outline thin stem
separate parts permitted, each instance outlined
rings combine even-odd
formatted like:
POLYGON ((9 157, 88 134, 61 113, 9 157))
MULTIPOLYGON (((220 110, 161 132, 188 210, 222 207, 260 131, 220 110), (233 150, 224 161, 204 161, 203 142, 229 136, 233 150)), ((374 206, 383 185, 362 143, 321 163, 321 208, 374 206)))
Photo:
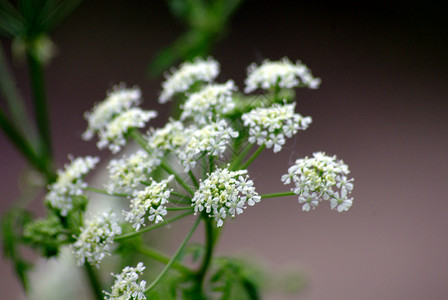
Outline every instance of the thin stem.
MULTIPOLYGON (((41 61, 33 53, 28 53, 28 57, 29 71, 32 89, 34 97, 34 104, 35 114, 40 140, 41 156, 45 159, 47 164, 52 164, 51 136, 46 96, 44 78, 43 66, 41 61)), ((33 51, 32 49, 28 51, 33 51)))
POLYGON ((183 218, 193 213, 193 211, 188 211, 188 212, 178 215, 170 219, 165 220, 164 222, 152 225, 142 229, 139 231, 129 233, 117 236, 113 239, 116 241, 122 240, 134 237, 144 233, 164 226, 168 224, 183 218))
POLYGON ((165 209, 168 211, 179 211, 192 210, 194 209, 190 206, 191 207, 171 207, 165 209))
POLYGON ((233 162, 230 167, 230 170, 236 170, 238 167, 242 162, 242 161, 247 155, 253 147, 254 144, 250 143, 246 146, 246 147, 238 156, 233 162))
POLYGON ((162 161, 162 162, 160 166, 169 174, 174 176, 176 180, 189 194, 193 196, 194 194, 192 190, 191 189, 179 175, 166 164, 162 161))
POLYGON ((171 191, 171 193, 170 191, 171 195, 173 195, 183 199, 186 199, 191 201, 191 198, 188 196, 182 194, 175 191, 171 191))
POLYGON ((188 173, 193 183, 197 190, 199 188, 199 184, 196 178, 191 170, 189 170, 188 173))
POLYGON ((297 195, 292 191, 288 192, 284 192, 268 194, 263 195, 259 196, 263 199, 266 198, 268 198, 280 197, 287 196, 297 195))
POLYGON ((260 146, 248 160, 245 164, 244 164, 238 169, 247 169, 247 168, 256 158, 266 147, 266 145, 264 144, 260 146))
POLYGON ((208 167, 209 165, 209 173, 211 174, 214 170, 214 157, 210 155, 209 158, 208 167))
POLYGON ((95 297, 95 299, 100 300, 104 299, 104 295, 103 295, 99 280, 98 275, 94 268, 90 265, 88 263, 84 263, 84 268, 89 279, 89 283, 91 287, 93 293, 95 297))
POLYGON ((100 189, 92 187, 88 186, 90 187, 86 187, 84 190, 93 192, 110 196, 115 197, 127 197, 131 196, 131 195, 123 193, 110 193, 105 190, 100 189))
POLYGON ((202 218, 197 218, 196 222, 195 223, 190 231, 182 243, 173 255, 165 267, 162 271, 146 290, 143 292, 146 294, 148 293, 157 286, 157 285, 162 279, 167 272, 171 267, 181 253, 191 237, 196 229, 201 219, 202 218))
MULTIPOLYGON (((146 247, 142 247, 142 246, 137 248, 137 251, 147 256, 164 264, 168 264, 170 260, 170 258, 159 252, 153 249, 146 247)), ((193 275, 194 273, 191 269, 178 262, 175 261, 172 265, 173 268, 176 269, 181 272, 188 275, 193 275)))

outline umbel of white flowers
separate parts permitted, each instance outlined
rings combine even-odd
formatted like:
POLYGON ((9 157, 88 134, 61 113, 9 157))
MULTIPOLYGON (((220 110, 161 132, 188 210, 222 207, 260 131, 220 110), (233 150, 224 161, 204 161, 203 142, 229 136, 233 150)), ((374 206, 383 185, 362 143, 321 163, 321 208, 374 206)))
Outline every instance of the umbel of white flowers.
MULTIPOLYGON (((85 114, 88 126, 82 137, 89 140, 98 135, 98 148, 108 148, 114 154, 119 152, 132 137, 142 148, 132 153, 111 160, 108 165, 109 179, 104 185, 108 193, 125 197, 129 200, 129 209, 123 211, 124 221, 130 223, 135 231, 143 230, 149 223, 163 223, 170 210, 179 210, 171 200, 173 195, 180 195, 186 206, 179 209, 190 209, 196 213, 213 218, 218 228, 264 198, 256 192, 254 182, 250 180, 247 167, 265 147, 276 153, 282 151, 287 139, 308 128, 313 120, 296 112, 296 103, 294 99, 273 97, 279 90, 303 87, 314 89, 320 85, 320 79, 313 77, 310 70, 298 60, 295 64, 286 58, 276 62, 267 60, 258 66, 254 64, 249 66, 243 94, 231 79, 224 83, 214 82, 219 73, 219 63, 211 58, 184 63, 167 74, 159 100, 162 104, 178 97, 184 101, 179 119, 170 119, 162 128, 151 128, 144 134, 136 130, 146 127, 146 123, 158 114, 154 111, 147 111, 138 107, 142 100, 140 88, 136 87, 128 88, 122 83, 108 92, 105 100, 85 114), (269 101, 260 103, 248 101, 255 98, 249 94, 260 88, 269 101), (153 172, 160 167, 170 175, 153 180, 153 172), (260 146, 248 160, 243 158, 250 153, 251 145, 260 146), (237 144, 242 145, 238 151, 232 148, 237 144), (202 178, 195 180, 198 173, 204 174, 202 178), (187 195, 183 197, 181 193, 186 191, 187 195)), ((348 179, 349 168, 343 161, 322 152, 317 152, 310 158, 297 159, 280 180, 285 184, 294 184, 290 192, 278 194, 287 195, 296 194, 303 210, 308 211, 318 206, 319 202, 329 200, 331 208, 339 212, 346 211, 352 206, 353 179, 348 179)), ((110 252, 115 237, 121 234, 120 220, 115 213, 107 211, 85 221, 72 246, 79 264, 88 263, 99 266, 101 260, 110 252)), ((76 158, 60 172, 56 182, 49 187, 50 191, 46 197, 47 204, 62 216, 67 216, 74 208, 74 198, 83 197, 83 191, 88 187, 83 178, 99 162, 97 157, 76 158)), ((116 281, 106 299, 144 299, 145 281, 136 282, 144 269, 141 263, 135 268, 126 267, 121 274, 115 275, 116 281)))

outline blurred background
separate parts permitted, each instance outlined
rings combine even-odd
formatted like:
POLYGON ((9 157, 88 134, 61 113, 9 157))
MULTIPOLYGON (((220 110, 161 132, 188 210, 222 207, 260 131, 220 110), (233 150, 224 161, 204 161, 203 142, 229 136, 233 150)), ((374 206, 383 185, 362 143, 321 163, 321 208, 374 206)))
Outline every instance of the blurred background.
MULTIPOLYGON (((246 1, 236 10, 222 39, 217 43, 210 54, 221 63, 220 82, 233 78, 242 91, 247 65, 268 58, 274 60, 287 56, 292 60, 301 59, 322 82, 320 90, 297 90, 297 112, 314 117, 309 130, 301 132, 278 155, 266 150, 249 170, 260 194, 288 190, 279 180, 294 160, 319 150, 336 155, 347 163, 355 180, 354 204, 349 212, 339 214, 323 204, 312 212, 302 212, 296 197, 266 199, 226 226, 218 250, 220 254, 249 255, 264 262, 273 273, 294 269, 302 273, 307 282, 304 291, 294 296, 270 292, 265 299, 448 299, 448 198, 446 194, 448 167, 448 34, 447 7, 435 3, 413 4, 396 1, 380 4, 339 2, 328 5, 321 1, 246 1)), ((145 72, 148 62, 164 47, 170 45, 186 28, 173 16, 163 1, 110 1, 84 1, 51 35, 58 53, 46 72, 54 152, 58 168, 67 162, 67 154, 109 156, 108 151, 98 152, 94 142, 83 142, 80 137, 86 126, 82 114, 105 96, 105 91, 118 82, 141 86, 145 108, 159 110, 159 116, 150 126, 162 126, 167 119, 169 108, 156 103, 163 77, 149 78, 145 72)), ((24 173, 25 162, 2 133, 0 137, 1 194, 0 212, 4 212, 18 196, 22 183, 18 179, 24 173)), ((0 280, 3 299, 20 299, 21 289, 8 261, 0 260, 0 280)), ((10 45, 5 39, 4 48, 19 81, 19 88, 30 95, 25 65, 11 58, 10 45)), ((42 210, 42 203, 36 201, 30 206, 38 215, 42 210)))

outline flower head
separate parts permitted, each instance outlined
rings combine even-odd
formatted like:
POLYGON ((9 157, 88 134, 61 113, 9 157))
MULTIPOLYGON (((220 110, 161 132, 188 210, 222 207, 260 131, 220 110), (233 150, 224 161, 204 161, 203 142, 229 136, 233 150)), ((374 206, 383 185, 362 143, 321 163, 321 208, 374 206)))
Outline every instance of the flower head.
POLYGON ((296 187, 291 189, 295 194, 299 195, 299 203, 303 205, 302 210, 308 211, 317 207, 319 201, 326 200, 330 200, 331 209, 337 209, 338 212, 347 211, 352 205, 353 199, 348 197, 353 189, 353 179, 346 179, 349 172, 348 166, 341 160, 337 160, 336 156, 328 156, 321 152, 314 153, 312 158, 304 157, 306 158, 296 160, 295 164, 288 169, 288 173, 282 176, 282 183, 287 184, 294 183, 296 187))
POLYGON ((289 138, 296 134, 300 130, 306 130, 312 121, 311 117, 302 117, 301 115, 294 112, 295 108, 295 103, 291 104, 275 104, 267 108, 256 108, 249 112, 242 115, 242 119, 246 127, 249 127, 249 142, 261 145, 265 144, 267 148, 274 147, 273 152, 279 152, 285 143, 285 137, 289 138))
POLYGON ((186 171, 195 166, 197 159, 205 152, 211 156, 221 156, 225 151, 227 146, 232 138, 238 137, 238 132, 234 130, 223 120, 206 125, 199 129, 191 128, 192 132, 190 135, 190 139, 183 150, 179 152, 179 156, 184 166, 186 171))
POLYGON ((183 111, 181 115, 181 120, 184 120, 191 117, 197 124, 205 124, 210 122, 210 120, 216 120, 221 115, 229 113, 234 109, 235 105, 232 98, 232 92, 236 90, 236 86, 232 80, 230 80, 224 84, 214 84, 206 86, 201 90, 189 96, 183 107, 183 111))
POLYGON ((139 150, 128 157, 125 156, 121 159, 115 159, 111 160, 108 166, 109 174, 109 181, 106 187, 109 193, 129 193, 142 184, 140 183, 146 180, 150 172, 161 163, 159 157, 150 157, 144 150, 139 150))
POLYGON ((301 85, 310 88, 315 89, 319 87, 321 80, 318 78, 314 78, 307 66, 298 61, 294 65, 288 58, 284 58, 279 61, 275 61, 265 60, 259 67, 254 63, 248 67, 248 76, 245 82, 246 85, 245 92, 249 93, 259 88, 267 90, 277 87, 284 88, 293 88, 301 85))
POLYGON ((162 156, 166 153, 171 151, 175 152, 185 145, 188 140, 188 136, 189 131, 186 130, 182 122, 173 120, 170 120, 164 127, 156 129, 151 129, 148 134, 148 144, 151 149, 154 149, 154 151, 157 155, 162 156))
POLYGON ((231 171, 227 169, 218 169, 208 175, 208 178, 201 182, 198 190, 196 191, 192 200, 192 204, 196 213, 205 210, 208 215, 216 220, 218 228, 223 225, 224 220, 228 216, 234 217, 242 213, 246 208, 246 204, 252 206, 259 202, 261 198, 255 190, 252 180, 248 179, 247 170, 231 171))
POLYGON ((133 226, 137 232, 141 226, 145 226, 145 216, 148 215, 148 220, 157 223, 164 220, 163 217, 167 214, 166 205, 168 203, 171 191, 168 187, 169 182, 175 177, 172 175, 166 179, 159 182, 154 181, 142 191, 137 191, 133 194, 133 198, 131 199, 130 210, 129 212, 125 211, 123 213, 125 216, 126 220, 133 224, 133 226))
POLYGON ((81 229, 80 235, 76 237, 76 241, 73 245, 73 251, 78 260, 78 265, 81 265, 87 262, 98 267, 100 262, 105 256, 107 254, 109 254, 110 246, 113 242, 115 236, 121 234, 121 228, 118 223, 116 215, 109 210, 99 215, 95 216, 89 220, 85 221, 84 225, 81 229))
POLYGON ((126 300, 130 299, 139 300, 146 300, 144 293, 146 285, 146 281, 143 280, 138 283, 139 276, 142 274, 145 268, 142 262, 139 262, 135 268, 128 266, 124 268, 120 274, 111 274, 116 278, 114 284, 111 289, 111 293, 104 292, 107 296, 104 298, 107 300, 126 300))
POLYGON ((128 88, 123 84, 112 87, 114 88, 107 93, 107 98, 98 104, 96 104, 91 112, 86 112, 84 116, 88 122, 88 128, 83 134, 83 138, 86 140, 90 140, 95 133, 105 129, 110 121, 117 115, 131 108, 132 106, 140 104, 141 100, 141 91, 138 87, 128 88))
POLYGON ((171 99, 176 94, 186 92, 195 82, 212 82, 216 78, 219 73, 219 63, 211 58, 205 60, 197 58, 192 62, 186 62, 182 64, 179 69, 171 69, 172 75, 166 75, 166 81, 162 83, 163 90, 159 98, 159 103, 164 103, 171 99))
POLYGON ((99 140, 97 144, 98 148, 102 149, 108 146, 112 153, 117 153, 126 143, 125 135, 129 129, 134 128, 140 128, 144 127, 149 120, 155 118, 158 114, 154 111, 145 111, 139 108, 135 107, 121 113, 108 123, 104 129, 99 132, 99 140))
POLYGON ((46 195, 45 200, 52 208, 59 210, 62 216, 66 216, 71 209, 73 209, 73 197, 82 195, 83 189, 88 186, 83 180, 83 178, 89 171, 93 169, 98 162, 100 158, 88 156, 86 157, 79 157, 73 160, 70 156, 71 163, 65 165, 65 170, 59 170, 57 180, 49 186, 49 193, 46 195))

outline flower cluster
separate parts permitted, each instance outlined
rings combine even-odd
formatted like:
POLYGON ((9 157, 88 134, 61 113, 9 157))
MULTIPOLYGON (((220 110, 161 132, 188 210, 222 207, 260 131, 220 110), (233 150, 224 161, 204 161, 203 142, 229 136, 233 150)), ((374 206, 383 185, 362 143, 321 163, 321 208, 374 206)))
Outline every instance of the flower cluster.
POLYGON ((89 220, 85 221, 85 225, 81 229, 80 235, 76 237, 76 241, 73 245, 73 251, 78 260, 78 265, 81 265, 87 262, 98 267, 100 262, 105 256, 107 254, 109 254, 110 246, 113 242, 115 236, 121 234, 121 227, 119 226, 116 214, 109 211, 108 211, 96 216, 89 220))
POLYGON ((188 91, 191 86, 197 82, 212 82, 216 78, 219 73, 219 63, 211 58, 204 60, 198 58, 191 62, 187 62, 182 64, 179 69, 172 69, 172 74, 166 76, 166 81, 162 83, 163 90, 159 98, 159 103, 164 103, 168 101, 176 94, 188 91))
POLYGON ((154 151, 156 155, 161 156, 169 152, 176 152, 183 146, 187 143, 188 139, 188 132, 181 121, 170 120, 163 128, 153 129, 150 130, 148 140, 148 146, 154 151))
POLYGON ((142 262, 139 262, 135 268, 128 266, 124 268, 120 274, 111 274, 116 278, 113 286, 110 293, 103 291, 107 296, 104 298, 107 300, 126 300, 130 299, 139 300, 143 300, 147 298, 144 294, 146 285, 146 281, 143 280, 138 283, 139 276, 142 274, 145 269, 145 267, 142 262))
POLYGON ((288 58, 284 58, 280 61, 275 61, 265 60, 259 67, 255 63, 248 66, 248 76, 245 82, 246 85, 245 92, 249 93, 259 88, 266 89, 264 90, 272 89, 277 87, 282 88, 288 88, 288 89, 296 87, 303 86, 313 89, 315 89, 319 87, 321 80, 313 77, 310 70, 304 64, 298 61, 294 65, 288 58))
POLYGON ((301 115, 294 112, 295 108, 295 103, 290 104, 275 104, 267 108, 257 108, 241 116, 245 126, 249 127, 249 142, 261 145, 265 144, 268 149, 274 146, 273 151, 277 152, 281 151, 282 147, 285 143, 285 137, 289 138, 296 134, 300 130, 306 130, 312 121, 311 117, 302 117, 301 115))
POLYGON ((248 180, 247 170, 231 171, 225 168, 221 169, 218 168, 213 172, 203 181, 201 181, 199 188, 195 193, 192 202, 195 213, 205 211, 209 216, 214 218, 218 227, 222 226, 228 214, 232 217, 241 214, 247 205, 252 206, 259 202, 261 198, 255 190, 252 180, 248 180))
POLYGON ((192 132, 188 141, 184 149, 180 152, 179 157, 183 163, 186 171, 187 171, 194 167, 198 158, 205 152, 210 156, 216 157, 222 155, 225 151, 227 146, 232 138, 238 137, 238 132, 232 129, 224 120, 220 120, 220 121, 212 123, 198 129, 191 128, 192 132))
POLYGON ((99 139, 97 145, 101 149, 108 147, 112 153, 117 153, 126 142, 125 135, 130 128, 141 128, 145 126, 145 123, 157 116, 156 111, 145 111, 138 107, 133 107, 141 103, 141 92, 139 88, 128 89, 124 85, 114 86, 112 91, 108 93, 108 97, 102 102, 94 107, 91 112, 87 112, 85 116, 88 122, 88 128, 83 134, 83 138, 87 140, 91 139, 95 133, 98 133, 99 139))
POLYGON ((136 191, 133 195, 130 206, 130 212, 123 211, 126 221, 132 223, 132 226, 137 232, 141 226, 145 226, 145 217, 148 213, 148 220, 157 223, 164 220, 163 217, 167 214, 166 205, 168 203, 171 191, 168 187, 169 182, 175 177, 171 175, 167 179, 160 182, 154 181, 142 191, 136 191))
POLYGON ((352 206, 353 198, 347 198, 353 189, 353 179, 347 179, 346 175, 350 173, 347 165, 341 160, 337 160, 336 156, 328 156, 321 152, 314 153, 312 158, 304 157, 306 158, 296 160, 295 164, 288 169, 288 174, 282 175, 282 183, 287 184, 294 183, 296 187, 291 189, 295 194, 299 195, 298 201, 302 205, 302 210, 309 211, 312 207, 313 209, 323 200, 330 200, 331 209, 335 209, 339 212, 347 211, 352 206), (341 191, 334 191, 338 189, 341 191))
POLYGON ((73 160, 70 156, 71 163, 65 166, 65 170, 59 170, 57 180, 49 186, 49 192, 46 196, 45 201, 53 208, 59 210, 62 216, 67 216, 68 212, 73 209, 73 197, 82 195, 83 189, 87 187, 87 184, 82 179, 89 171, 93 169, 98 162, 100 158, 88 156, 86 157, 79 157, 73 160))
POLYGON ((144 150, 139 150, 128 157, 125 156, 121 159, 115 159, 111 160, 108 166, 109 174, 109 181, 106 187, 108 192, 111 194, 116 193, 130 193, 138 187, 144 181, 148 178, 148 174, 156 168, 161 162, 159 158, 155 157, 150 157, 144 150))
POLYGON ((205 124, 210 122, 210 120, 216 120, 221 115, 229 113, 236 107, 231 94, 237 89, 233 81, 230 80, 223 84, 215 84, 209 85, 197 92, 189 96, 186 102, 183 106, 183 111, 181 115, 181 120, 184 120, 191 117, 197 124, 205 124))

